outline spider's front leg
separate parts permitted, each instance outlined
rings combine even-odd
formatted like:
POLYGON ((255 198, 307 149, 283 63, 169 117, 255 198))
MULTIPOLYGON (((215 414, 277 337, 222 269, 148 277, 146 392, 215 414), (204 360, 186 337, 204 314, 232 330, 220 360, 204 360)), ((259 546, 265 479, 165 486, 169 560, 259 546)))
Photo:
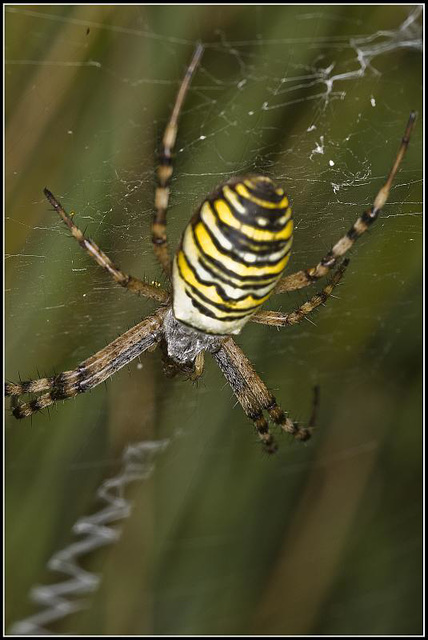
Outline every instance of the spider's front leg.
POLYGON ((386 181, 375 197, 372 207, 363 213, 355 222, 350 229, 314 267, 296 272, 281 279, 274 290, 275 294, 301 289, 313 283, 328 274, 330 270, 335 268, 338 262, 354 244, 358 238, 368 230, 378 217, 389 196, 392 184, 407 149, 416 118, 416 112, 411 112, 398 152, 386 181))
POLYGON ((276 453, 277 445, 271 433, 267 422, 263 415, 263 411, 267 412, 273 423, 280 426, 282 430, 292 435, 298 440, 308 440, 314 427, 316 418, 316 407, 318 403, 318 392, 316 392, 311 420, 307 428, 303 428, 289 418, 277 403, 275 398, 271 393, 255 371, 251 363, 232 338, 226 338, 219 349, 212 354, 246 414, 253 422, 266 451, 270 453, 276 453))
POLYGON ((5 396, 12 396, 12 414, 18 419, 29 417, 34 413, 50 406, 59 400, 64 400, 85 392, 95 387, 126 365, 145 351, 155 346, 162 337, 162 329, 164 317, 169 308, 161 307, 158 311, 133 327, 103 349, 84 361, 73 370, 64 372, 50 378, 45 378, 17 383, 5 383, 5 396), (29 402, 17 402, 19 397, 26 394, 36 394, 48 391, 29 402))

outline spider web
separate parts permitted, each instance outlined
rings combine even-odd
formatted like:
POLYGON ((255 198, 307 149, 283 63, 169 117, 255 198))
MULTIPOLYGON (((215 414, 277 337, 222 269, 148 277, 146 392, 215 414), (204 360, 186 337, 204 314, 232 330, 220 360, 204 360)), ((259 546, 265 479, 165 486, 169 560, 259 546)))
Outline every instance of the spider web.
MULTIPOLYGON (((126 272, 163 282, 151 251, 149 226, 153 210, 154 155, 185 68, 197 39, 205 43, 205 52, 185 104, 179 129, 167 231, 173 247, 202 197, 229 176, 257 172, 272 176, 290 195, 297 225, 289 272, 315 264, 372 201, 393 162, 410 110, 421 113, 411 143, 381 219, 353 251, 349 271, 334 300, 303 325, 280 332, 250 324, 238 341, 286 410, 296 419, 308 420, 312 384, 321 384, 320 428, 311 446, 292 446, 284 436, 275 460, 262 456, 250 427, 212 361, 198 386, 163 379, 158 353, 144 355, 106 385, 19 425, 7 415, 7 608, 10 633, 153 634, 374 634, 414 634, 420 631, 421 256, 422 238, 421 124, 422 6, 255 6, 243 7, 53 6, 29 7, 6 6, 6 378, 27 379, 70 369, 149 313, 154 305, 119 290, 79 248, 44 202, 41 191, 47 185, 76 216, 75 221, 126 272)), ((273 299, 269 308, 290 310, 304 302, 318 288, 273 299)))

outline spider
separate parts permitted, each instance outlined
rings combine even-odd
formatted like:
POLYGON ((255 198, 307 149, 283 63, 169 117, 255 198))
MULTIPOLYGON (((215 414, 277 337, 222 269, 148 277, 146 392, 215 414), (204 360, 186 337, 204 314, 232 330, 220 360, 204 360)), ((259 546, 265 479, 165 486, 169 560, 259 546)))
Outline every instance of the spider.
POLYGON ((209 352, 217 363, 247 416, 253 423, 266 452, 275 453, 277 447, 266 418, 297 439, 304 441, 310 437, 316 421, 318 392, 315 388, 312 415, 306 428, 288 417, 232 337, 240 332, 248 321, 279 327, 297 324, 327 300, 342 278, 348 262, 343 256, 377 218, 389 195, 391 186, 407 148, 416 117, 415 111, 411 113, 396 157, 385 183, 376 196, 372 206, 359 217, 349 230, 315 266, 283 277, 283 272, 289 258, 293 234, 292 212, 285 191, 266 176, 254 175, 230 178, 205 199, 186 227, 175 257, 171 261, 166 232, 166 220, 173 169, 173 152, 177 135, 179 115, 193 76, 202 56, 203 46, 197 45, 178 92, 162 139, 155 194, 155 210, 152 226, 152 241, 155 254, 170 284, 168 291, 122 272, 97 245, 83 234, 55 196, 45 187, 44 194, 82 248, 121 286, 130 291, 161 303, 158 309, 104 348, 81 363, 73 370, 50 377, 16 383, 6 382, 6 395, 12 396, 12 412, 17 419, 25 418, 57 402, 90 390, 147 350, 160 346, 166 375, 171 377, 182 372, 194 381, 203 373, 204 353, 209 352), (288 313, 258 310, 271 295, 305 288, 334 270, 332 277, 322 290, 295 310, 288 313), (18 399, 25 394, 36 394, 36 398, 24 403, 18 399))

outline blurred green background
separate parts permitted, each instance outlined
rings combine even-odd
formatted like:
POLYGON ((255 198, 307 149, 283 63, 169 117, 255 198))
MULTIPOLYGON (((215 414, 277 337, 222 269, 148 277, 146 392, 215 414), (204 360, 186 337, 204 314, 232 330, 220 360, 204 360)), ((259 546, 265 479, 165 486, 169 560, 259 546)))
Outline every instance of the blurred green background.
MULTIPOLYGON (((411 6, 6 6, 6 378, 26 379, 70 369, 149 313, 155 305, 120 290, 79 248, 46 204, 41 190, 48 185, 87 232, 126 272, 160 279, 150 246, 155 153, 182 75, 197 40, 207 45, 181 118, 168 229, 173 246, 202 197, 230 175, 263 171, 282 184, 290 195, 297 223, 290 271, 313 265, 371 202, 390 168, 411 108, 420 112, 412 142, 381 219, 356 247, 345 279, 334 298, 310 322, 280 331, 250 323, 238 341, 283 406, 295 419, 308 420, 313 383, 321 384, 319 428, 309 445, 297 445, 279 434, 280 450, 275 458, 264 455, 249 424, 211 358, 199 385, 164 378, 158 353, 150 353, 118 374, 108 384, 19 424, 6 412, 7 547, 6 596, 8 625, 36 612, 27 595, 33 585, 62 579, 45 568, 51 555, 76 540, 70 531, 76 519, 99 509, 95 489, 118 470, 127 443, 160 438, 174 438, 149 480, 133 485, 127 495, 134 507, 117 544, 85 557, 84 568, 102 576, 101 588, 89 598, 87 608, 49 628, 59 634, 309 634, 419 634, 422 630, 422 391, 421 374, 422 328, 422 71, 420 10, 411 6)), ((304 302, 315 289, 272 299, 269 308, 289 310, 304 302)))

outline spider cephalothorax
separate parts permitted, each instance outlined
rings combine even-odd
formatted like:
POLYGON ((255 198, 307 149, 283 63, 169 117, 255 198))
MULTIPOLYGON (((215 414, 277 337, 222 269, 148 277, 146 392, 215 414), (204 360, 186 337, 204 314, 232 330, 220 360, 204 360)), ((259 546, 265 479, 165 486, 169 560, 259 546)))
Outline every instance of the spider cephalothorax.
POLYGON ((193 74, 202 56, 202 47, 198 45, 179 90, 163 139, 158 171, 152 237, 155 253, 171 286, 166 290, 122 272, 95 243, 84 235, 51 192, 45 188, 45 195, 83 249, 123 287, 162 304, 155 312, 72 370, 52 377, 17 383, 6 383, 6 395, 12 396, 12 410, 15 418, 25 418, 57 401, 75 396, 95 387, 146 350, 160 346, 167 376, 181 372, 194 380, 202 374, 205 352, 212 354, 246 414, 253 422, 266 451, 272 454, 277 448, 265 417, 299 440, 309 439, 315 421, 318 392, 315 393, 312 414, 307 427, 302 427, 287 416, 230 335, 239 333, 248 321, 279 327, 296 324, 326 301, 342 277, 348 261, 338 262, 377 218, 388 197, 393 180, 407 148, 416 115, 412 112, 396 158, 385 184, 378 193, 371 208, 360 216, 350 229, 314 267, 283 277, 283 272, 289 258, 293 231, 292 212, 283 189, 266 176, 235 177, 222 184, 204 201, 186 227, 173 262, 166 242, 166 215, 169 199, 169 184, 172 173, 172 154, 176 140, 178 117, 193 74), (336 269, 327 285, 307 302, 288 314, 258 309, 272 295, 304 288, 328 274, 332 269, 336 269), (36 394, 35 398, 27 402, 17 400, 24 394, 36 394))

